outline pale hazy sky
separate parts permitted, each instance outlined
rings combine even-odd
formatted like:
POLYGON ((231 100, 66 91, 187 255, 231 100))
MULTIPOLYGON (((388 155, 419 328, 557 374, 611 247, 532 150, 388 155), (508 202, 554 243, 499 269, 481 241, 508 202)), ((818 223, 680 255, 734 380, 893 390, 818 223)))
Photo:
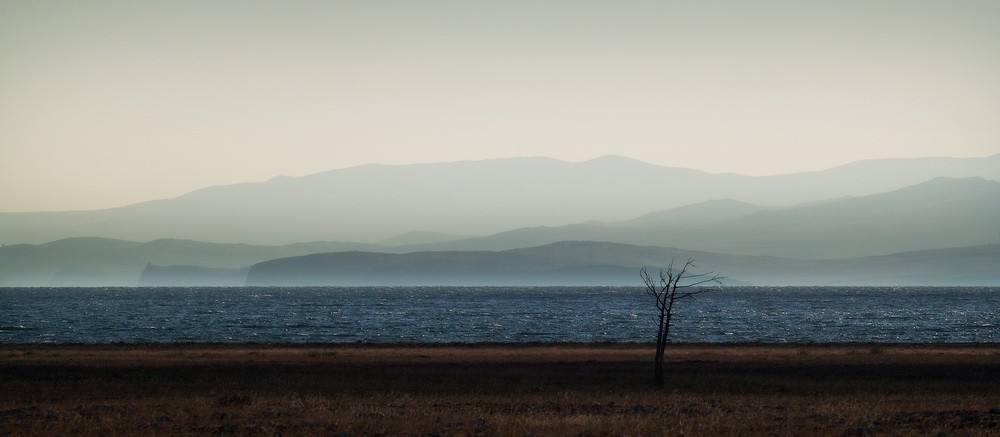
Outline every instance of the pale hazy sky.
POLYGON ((619 154, 662 165, 758 175, 819 169, 869 157, 986 156, 1000 152, 1000 1, 538 1, 86 1, 0 0, 0 211, 89 209, 173 196, 208 185, 263 180, 279 174, 298 175, 374 162, 395 164, 541 155, 577 162, 607 154, 619 154))

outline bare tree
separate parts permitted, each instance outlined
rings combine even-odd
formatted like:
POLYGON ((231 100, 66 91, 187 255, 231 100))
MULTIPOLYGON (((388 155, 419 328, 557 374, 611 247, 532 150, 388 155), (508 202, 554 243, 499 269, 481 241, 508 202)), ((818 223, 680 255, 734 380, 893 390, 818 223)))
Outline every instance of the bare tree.
POLYGON ((656 340, 656 348, 653 384, 659 386, 664 385, 663 372, 664 354, 674 312, 675 303, 679 300, 691 297, 704 292, 720 290, 716 286, 721 286, 723 277, 712 272, 697 274, 690 273, 688 268, 693 267, 694 259, 689 258, 679 270, 675 269, 673 259, 667 268, 659 271, 658 279, 650 276, 644 266, 640 271, 640 275, 646 286, 646 293, 655 298, 658 311, 658 330, 656 340))

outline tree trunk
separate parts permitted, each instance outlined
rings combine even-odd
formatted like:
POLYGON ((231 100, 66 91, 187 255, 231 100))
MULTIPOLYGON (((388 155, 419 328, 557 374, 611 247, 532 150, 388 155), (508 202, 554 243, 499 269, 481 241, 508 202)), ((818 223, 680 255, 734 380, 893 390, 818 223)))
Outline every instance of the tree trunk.
POLYGON ((665 346, 665 335, 664 326, 665 318, 662 310, 659 319, 659 327, 656 342, 656 352, 654 362, 654 373, 653 384, 657 386, 664 386, 663 371, 663 358, 665 346))
POLYGON ((673 299, 671 299, 669 304, 666 308, 661 309, 659 333, 658 331, 656 363, 654 371, 654 385, 662 387, 664 384, 664 371, 663 373, 665 349, 669 334, 672 312, 673 299))

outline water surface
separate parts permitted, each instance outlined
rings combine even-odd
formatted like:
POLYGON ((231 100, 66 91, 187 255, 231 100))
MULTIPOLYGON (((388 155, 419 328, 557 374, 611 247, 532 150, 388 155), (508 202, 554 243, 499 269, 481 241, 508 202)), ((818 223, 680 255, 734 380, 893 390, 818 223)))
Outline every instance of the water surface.
MULTIPOLYGON (((216 288, 0 288, 0 343, 219 342, 408 342, 651 341, 655 332, 654 300, 637 287, 326 287, 304 288, 258 287, 216 288)), ((823 287, 735 287, 680 302, 671 340, 681 342, 1000 342, 1000 288, 879 287, 863 288, 823 287)))

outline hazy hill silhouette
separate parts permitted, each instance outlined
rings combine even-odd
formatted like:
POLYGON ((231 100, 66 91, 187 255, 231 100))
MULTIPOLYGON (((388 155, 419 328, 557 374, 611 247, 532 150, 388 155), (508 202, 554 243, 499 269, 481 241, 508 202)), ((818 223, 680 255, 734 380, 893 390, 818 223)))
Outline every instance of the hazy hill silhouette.
POLYGON ((147 263, 162 266, 198 266, 202 268, 229 269, 240 269, 265 260, 312 253, 351 250, 379 250, 379 246, 349 243, 323 242, 276 246, 257 246, 242 244, 221 244, 171 239, 156 240, 146 243, 100 238, 70 238, 39 245, 22 244, 0 247, 0 286, 98 286, 113 285, 134 286, 139 284, 139 278, 147 263))
POLYGON ((887 254, 906 251, 968 246, 1000 242, 1000 182, 978 178, 938 178, 917 185, 885 193, 778 208, 769 208, 731 200, 717 200, 649 214, 631 220, 616 222, 588 222, 564 226, 523 228, 478 238, 410 247, 415 250, 502 250, 540 245, 567 240, 585 240, 675 247, 730 254, 776 256, 794 258, 841 258, 887 254))
POLYGON ((147 285, 174 286, 211 285, 423 285, 596 285, 605 284, 636 285, 639 266, 661 266, 673 259, 697 258, 699 268, 725 273, 733 284, 789 285, 1000 285, 1000 244, 903 253, 884 256, 829 260, 798 260, 773 257, 728 255, 670 248, 595 242, 561 242, 543 246, 495 252, 483 251, 423 252, 399 254, 353 250, 359 248, 333 243, 271 247, 217 244, 172 240, 144 243, 92 238, 76 238, 40 245, 17 245, 0 248, 0 286, 124 286, 147 285))
POLYGON ((561 225, 589 220, 620 221, 657 211, 715 199, 730 199, 767 206, 784 206, 847 196, 861 196, 905 187, 940 176, 1000 179, 1000 154, 985 158, 945 158, 891 159, 863 161, 821 171, 762 177, 707 173, 695 170, 657 166, 632 159, 609 156, 575 164, 548 158, 522 158, 397 166, 371 165, 329 171, 301 177, 277 177, 267 181, 205 188, 174 198, 97 211, 18 213, 0 213, 0 243, 41 243, 67 237, 92 236, 144 241, 167 237, 217 242, 279 244, 303 241, 382 241, 413 231, 463 235, 486 235, 520 227, 561 225))
POLYGON ((638 268, 643 266, 662 267, 672 259, 694 258, 699 272, 712 271, 724 273, 729 284, 783 285, 1000 285, 1000 245, 993 245, 902 253, 884 256, 833 260, 798 260, 770 257, 734 256, 667 248, 592 242, 560 242, 544 246, 495 252, 483 251, 421 252, 398 254, 363 252, 324 253, 266 261, 251 267, 247 279, 247 285, 321 286, 409 285, 638 285, 638 268))
MULTIPOLYGON (((716 200, 648 214, 623 222, 588 222, 566 226, 515 229, 488 237, 454 240, 457 236, 414 232, 387 241, 393 242, 446 240, 442 243, 395 246, 330 242, 303 243, 279 246, 210 243, 166 238, 145 243, 99 238, 71 238, 40 245, 19 244, 0 247, 0 285, 137 285, 154 285, 241 284, 246 271, 235 271, 267 260, 320 253, 358 251, 352 254, 324 255, 359 271, 375 268, 378 274, 403 277, 422 283, 434 283, 443 274, 489 281, 508 281, 513 270, 525 281, 605 280, 611 271, 626 276, 629 266, 667 262, 665 253, 643 257, 633 247, 624 252, 614 245, 544 246, 562 241, 585 241, 630 244, 634 246, 679 247, 705 261, 727 256, 728 261, 720 264, 726 271, 743 272, 737 267, 763 255, 796 259, 851 258, 941 248, 976 246, 1000 241, 1000 182, 976 178, 955 179, 939 178, 910 187, 880 194, 786 207, 764 207, 732 200, 716 200), (554 250, 573 246, 577 253, 559 252, 559 260, 587 258, 576 264, 552 265, 541 246, 554 250), (402 258, 388 254, 424 251, 451 252, 437 255, 408 255, 402 258), (528 248, 545 256, 533 258, 509 249, 528 248), (394 260, 401 263, 395 268, 371 260, 394 260), (462 256, 467 265, 456 264, 454 256, 462 256)), ((796 261, 795 268, 787 271, 753 261, 754 269, 805 283, 824 276, 815 261, 796 261)), ((739 273, 757 283, 772 283, 753 273, 739 273)), ((912 259, 893 268, 906 270, 918 260, 912 259)), ((338 274, 338 282, 361 273, 338 274)), ((937 263, 951 266, 953 260, 941 259, 937 263)), ((371 278, 359 277, 359 283, 371 282, 371 278)), ((817 263, 827 269, 836 264, 817 263)), ((926 274, 915 275, 928 281, 926 274)), ((789 265, 790 259, 776 265, 789 265)))

